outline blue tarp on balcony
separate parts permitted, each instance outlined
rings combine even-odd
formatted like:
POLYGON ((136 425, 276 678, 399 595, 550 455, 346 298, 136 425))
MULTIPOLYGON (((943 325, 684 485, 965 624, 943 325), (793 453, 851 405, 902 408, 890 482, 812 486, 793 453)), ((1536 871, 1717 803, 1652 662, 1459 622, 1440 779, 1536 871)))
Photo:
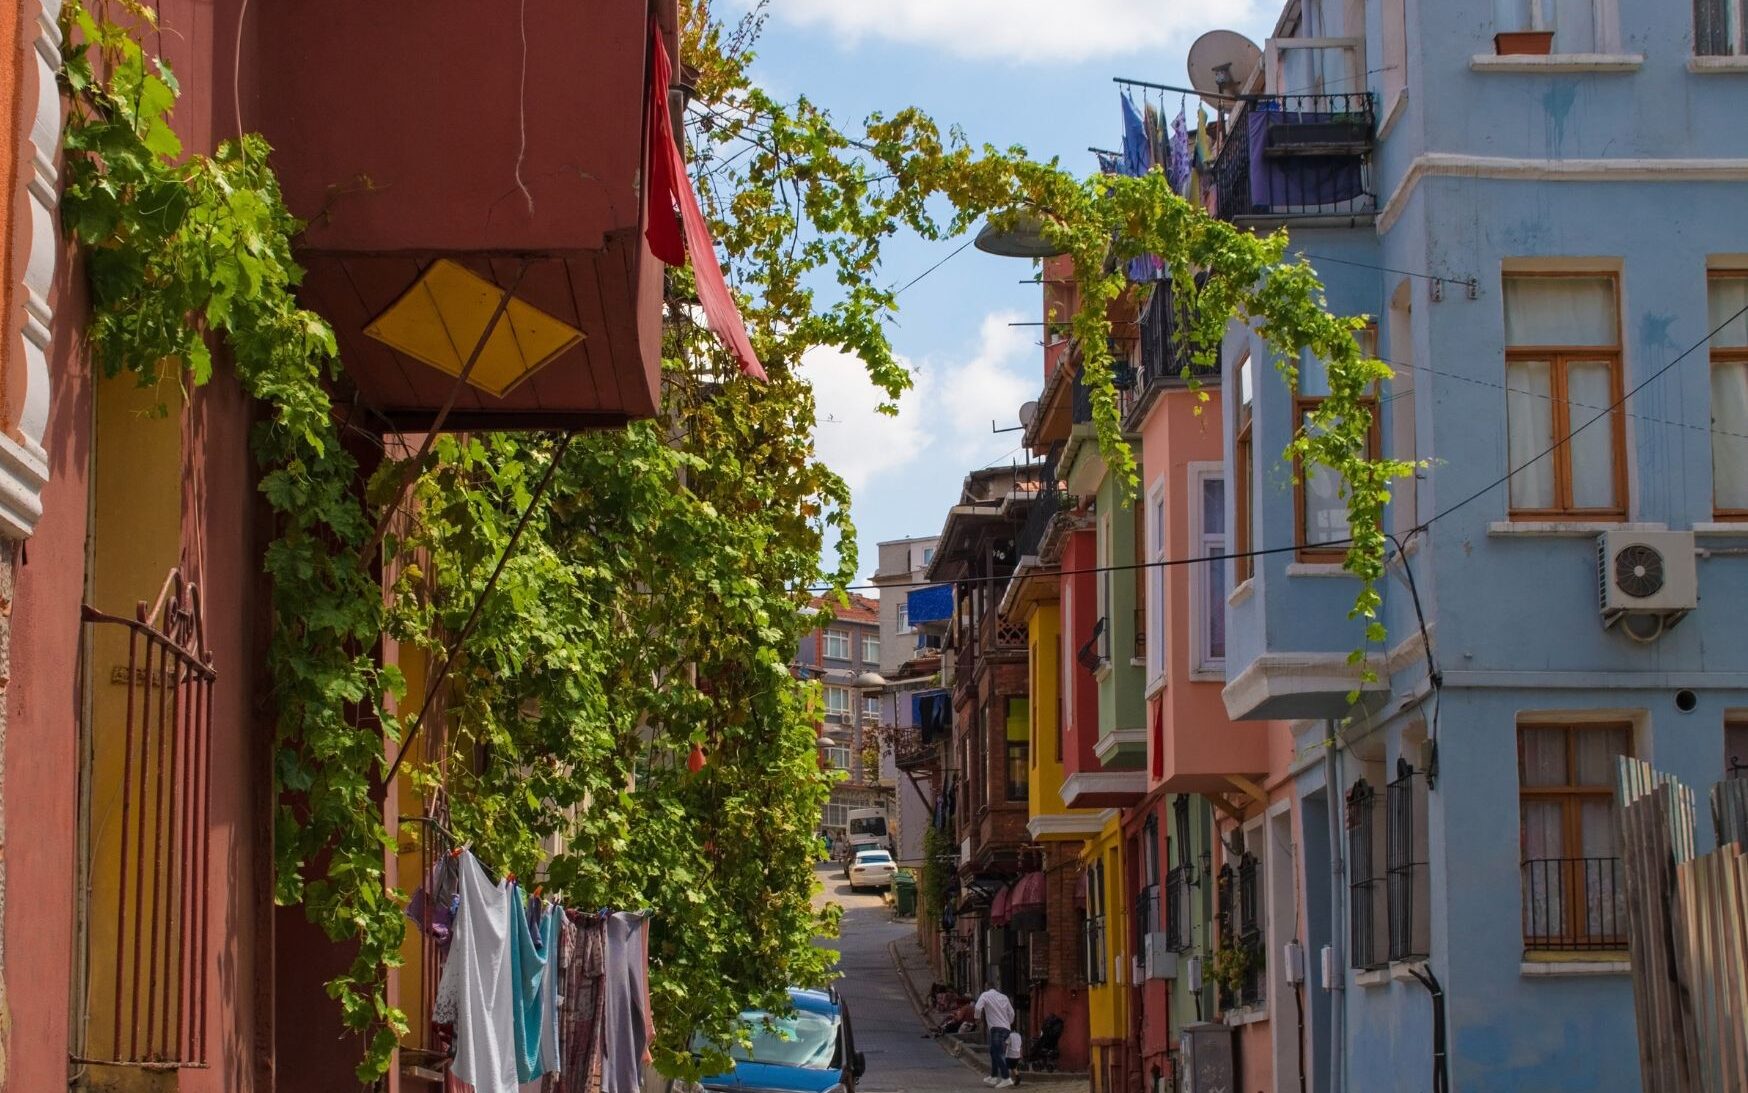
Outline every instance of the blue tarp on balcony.
POLYGON ((923 623, 949 620, 953 615, 953 596, 951 585, 936 585, 911 591, 908 595, 908 620, 913 625, 923 623))

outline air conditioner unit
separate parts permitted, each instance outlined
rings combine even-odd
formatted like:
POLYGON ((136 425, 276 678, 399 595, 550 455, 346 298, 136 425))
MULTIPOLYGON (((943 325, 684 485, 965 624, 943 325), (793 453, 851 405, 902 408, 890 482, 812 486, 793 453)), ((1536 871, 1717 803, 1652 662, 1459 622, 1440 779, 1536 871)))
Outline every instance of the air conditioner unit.
POLYGON ((1169 948, 1167 935, 1162 932, 1153 932, 1144 935, 1144 971, 1146 979, 1176 980, 1178 968, 1178 954, 1169 948))
MULTIPOLYGON (((1697 606, 1697 568, 1694 536, 1691 531, 1609 531, 1598 536, 1600 604, 1605 629, 1628 616, 1654 617, 1661 622, 1657 633, 1672 626, 1697 606)), ((1629 629, 1631 636, 1641 636, 1629 629)))
POLYGON ((1193 1023, 1183 1027, 1180 1037, 1182 1076, 1178 1088, 1186 1093, 1227 1093, 1238 1088, 1234 1041, 1235 1029, 1222 1023, 1193 1023))

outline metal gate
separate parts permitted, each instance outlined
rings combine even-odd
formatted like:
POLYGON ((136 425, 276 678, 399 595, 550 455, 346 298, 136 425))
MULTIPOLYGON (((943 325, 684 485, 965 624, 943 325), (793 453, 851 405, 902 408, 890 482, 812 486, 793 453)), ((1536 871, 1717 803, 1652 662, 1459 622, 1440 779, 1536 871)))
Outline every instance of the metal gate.
POLYGON ((87 1063, 166 1069, 207 1065, 208 888, 209 880, 212 655, 206 645, 198 589, 172 569, 153 604, 139 601, 134 618, 110 615, 85 604, 81 609, 93 652, 93 687, 126 689, 102 695, 92 729, 93 766, 111 773, 119 763, 119 784, 104 805, 120 814, 115 865, 95 861, 90 881, 94 893, 114 884, 114 915, 91 918, 92 942, 113 943, 113 967, 91 968, 87 975, 113 975, 93 993, 87 1063))

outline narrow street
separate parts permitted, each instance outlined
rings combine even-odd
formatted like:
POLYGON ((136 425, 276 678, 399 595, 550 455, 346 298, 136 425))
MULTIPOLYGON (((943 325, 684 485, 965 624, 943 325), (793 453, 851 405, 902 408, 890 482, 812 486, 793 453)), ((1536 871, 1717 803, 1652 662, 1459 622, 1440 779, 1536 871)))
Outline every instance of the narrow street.
MULTIPOLYGON (((913 920, 895 920, 879 892, 850 892, 840 865, 834 863, 815 870, 824 888, 815 900, 840 904, 844 909, 839 940, 820 942, 841 952, 839 966, 844 976, 836 986, 849 1004, 858 1048, 866 1057, 867 1071, 857 1086, 858 1093, 926 1093, 985 1090, 979 1071, 952 1055, 944 1045, 924 1035, 925 1027, 903 985, 894 952, 907 956, 922 990, 927 990, 926 964, 916 946, 913 920)), ((1023 1075, 1020 1088, 1047 1090, 1051 1093, 1077 1093, 1086 1089, 1086 1082, 1039 1081, 1023 1075)))

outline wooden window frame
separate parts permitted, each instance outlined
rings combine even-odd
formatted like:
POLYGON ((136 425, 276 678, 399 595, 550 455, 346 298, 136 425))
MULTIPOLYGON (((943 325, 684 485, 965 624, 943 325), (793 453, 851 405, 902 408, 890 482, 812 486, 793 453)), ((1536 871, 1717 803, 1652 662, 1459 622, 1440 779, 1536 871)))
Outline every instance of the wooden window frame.
POLYGON ((1238 380, 1238 396, 1235 400, 1235 527, 1228 530, 1233 547, 1234 580, 1228 596, 1240 585, 1254 576, 1255 568, 1251 550, 1254 496, 1251 483, 1254 463, 1253 438, 1255 389, 1254 376, 1250 402, 1245 402, 1243 393, 1242 372, 1250 364, 1250 355, 1247 348, 1234 366, 1233 374, 1238 380))
MULTIPOLYGON (((1714 371, 1721 365, 1748 364, 1748 346, 1734 347, 1714 347, 1710 348, 1710 368, 1714 371)), ((1715 520, 1722 522, 1748 522, 1748 508, 1722 508, 1717 505, 1714 479, 1713 515, 1715 520)), ((1707 283, 1708 301, 1712 282, 1722 280, 1739 280, 1748 281, 1748 269, 1719 269, 1708 271, 1707 283)), ((1710 439, 1715 451, 1717 437, 1714 433, 1710 439)), ((1715 468, 1716 462, 1714 454, 1713 463, 1715 468)))
MULTIPOLYGON (((1514 271, 1507 271, 1501 282, 1511 279, 1542 278, 1568 280, 1607 278, 1613 290, 1615 322, 1613 346, 1505 346, 1505 361, 1507 438, 1509 434, 1510 397, 1509 366, 1515 362, 1549 362, 1550 371, 1550 433, 1547 444, 1557 446, 1545 457, 1554 460, 1554 507, 1524 510, 1511 505, 1509 482, 1505 483, 1508 516, 1513 521, 1551 521, 1572 520, 1615 522, 1626 520, 1628 499, 1625 415, 1621 406, 1624 390, 1624 368, 1621 333, 1620 278, 1616 270, 1514 271), (1572 423, 1568 398, 1567 371, 1573 363, 1607 363, 1610 369, 1610 415, 1609 432, 1612 442, 1611 471, 1615 505, 1609 508, 1576 508, 1572 503, 1572 423)), ((1507 468, 1512 469, 1507 441, 1507 468)))
POLYGON ((1726 777, 1748 777, 1748 717, 1727 716, 1724 725, 1724 737, 1725 747, 1724 764, 1726 777), (1739 739, 1741 744, 1732 744, 1732 737, 1739 739), (1738 762, 1742 765, 1740 771, 1733 765, 1738 762))
MULTIPOLYGON (((1635 725, 1629 720, 1610 719, 1593 721, 1520 721, 1517 726, 1517 763, 1519 814, 1520 863, 1527 860, 1524 838, 1523 805, 1527 800, 1558 801, 1562 804, 1562 860, 1580 859, 1583 841, 1582 804, 1587 801, 1612 800, 1615 786, 1610 785, 1526 786, 1525 778, 1524 731, 1529 730, 1560 730, 1565 738, 1567 779, 1576 777, 1576 739, 1582 732, 1625 731, 1627 740, 1625 757, 1636 755, 1635 725)), ((1589 933, 1585 919, 1587 907, 1584 901, 1572 899, 1562 902, 1564 940, 1582 939, 1589 933)), ((1529 898, 1528 891, 1520 891, 1520 908, 1529 898)), ((1526 949, 1532 940, 1525 937, 1526 949)), ((1621 948, 1627 942, 1622 937, 1621 948)))

